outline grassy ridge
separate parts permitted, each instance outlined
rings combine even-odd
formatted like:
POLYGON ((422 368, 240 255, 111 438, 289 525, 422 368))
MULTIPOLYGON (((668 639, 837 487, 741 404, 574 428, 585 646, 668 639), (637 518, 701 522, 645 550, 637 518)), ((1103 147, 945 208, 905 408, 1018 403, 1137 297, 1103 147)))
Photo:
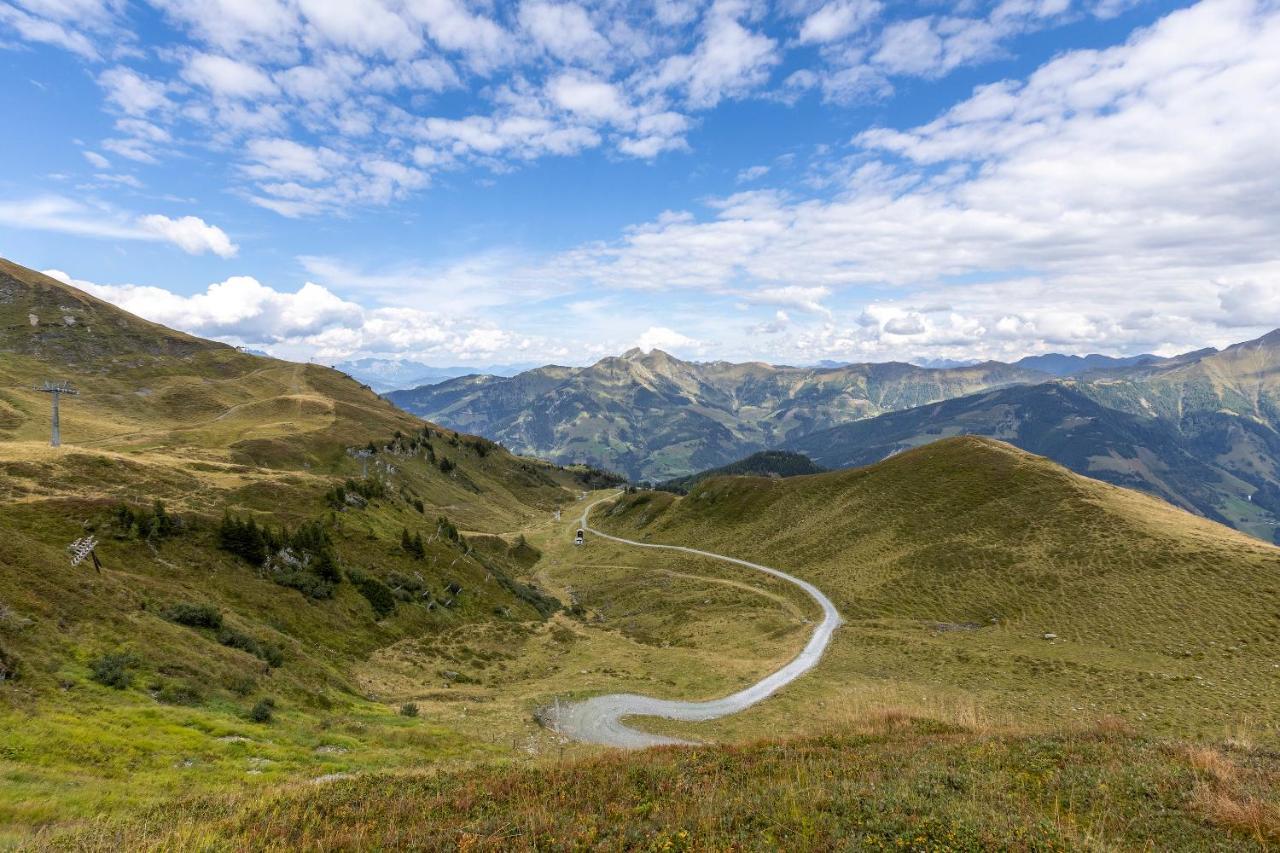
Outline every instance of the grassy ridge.
POLYGON ((97 826, 69 838, 53 835, 49 840, 83 849, 289 850, 296 849, 396 849, 539 850, 600 849, 685 850, 761 849, 980 850, 1158 849, 1163 850, 1261 850, 1280 835, 1280 809, 1267 802, 1280 778, 1275 756, 1167 746, 1131 735, 1116 727, 1053 736, 987 737, 897 715, 885 715, 856 730, 805 739, 709 749, 657 749, 638 754, 614 754, 557 766, 484 770, 463 774, 370 776, 254 797, 195 801, 148 820, 97 826))
POLYGON ((1231 726, 1246 725, 1255 737, 1274 742, 1280 709, 1276 662, 1280 657, 1280 550, 1145 496, 1079 477, 1052 463, 987 439, 963 438, 941 441, 871 467, 784 480, 735 478, 707 481, 681 500, 657 492, 632 495, 598 519, 609 530, 634 538, 692 544, 787 569, 820 585, 847 618, 825 662, 780 699, 709 727, 724 738, 762 734, 820 700, 852 699, 863 690, 968 699, 993 717, 1052 727, 1104 714, 1119 714, 1143 729, 1179 736, 1219 736, 1231 726))
MULTIPOLYGON (((576 475, 512 455, 491 442, 424 425, 334 370, 258 357, 153 325, 37 273, 0 260, 0 793, 0 844, 45 823, 133 809, 179 794, 437 760, 474 760, 491 754, 489 743, 442 721, 410 718, 375 688, 378 652, 408 639, 432 641, 475 624, 545 634, 546 616, 560 605, 515 581, 537 555, 526 545, 492 536, 475 549, 457 529, 496 533, 520 528, 568 499, 576 475), (321 552, 274 553, 264 565, 234 555, 220 545, 224 514, 281 530, 317 529, 331 552, 327 578, 317 574, 321 552), (69 381, 83 393, 63 400, 63 448, 48 447, 49 397, 31 389, 46 379, 69 381), (96 536, 103 569, 71 565, 66 546, 85 535, 96 536), (154 522, 156 501, 164 505, 165 525, 154 522), (347 451, 368 451, 363 464, 347 451)), ((415 696, 452 687, 438 669, 417 673, 415 696)))

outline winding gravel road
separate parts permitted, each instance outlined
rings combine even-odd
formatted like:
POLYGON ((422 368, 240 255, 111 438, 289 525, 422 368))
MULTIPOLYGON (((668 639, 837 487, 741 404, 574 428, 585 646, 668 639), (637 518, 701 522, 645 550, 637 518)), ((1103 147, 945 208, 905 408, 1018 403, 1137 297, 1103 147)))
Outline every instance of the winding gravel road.
POLYGON ((610 694, 560 706, 552 722, 559 733, 579 741, 632 749, 668 744, 687 744, 692 742, 633 729, 623 724, 622 719, 628 716, 655 716, 684 721, 706 721, 736 713, 756 704, 799 677, 818 663, 841 619, 833 603, 814 585, 777 569, 689 547, 639 542, 618 537, 590 528, 588 522, 589 513, 598 505, 612 499, 617 495, 596 500, 584 510, 580 526, 597 536, 636 547, 684 552, 727 562, 772 575, 798 586, 819 604, 823 611, 823 619, 800 654, 781 668, 755 684, 724 698, 700 702, 666 700, 635 694, 610 694))

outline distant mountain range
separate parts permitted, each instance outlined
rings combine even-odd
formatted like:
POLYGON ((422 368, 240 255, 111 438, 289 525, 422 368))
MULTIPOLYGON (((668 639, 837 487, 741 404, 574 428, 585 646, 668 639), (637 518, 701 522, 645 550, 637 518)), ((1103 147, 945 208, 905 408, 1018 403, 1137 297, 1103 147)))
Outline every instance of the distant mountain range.
POLYGON ((1170 359, 1149 360, 1072 379, 985 392, 842 425, 791 439, 782 447, 804 453, 821 465, 838 468, 864 465, 943 437, 966 434, 996 437, 1099 479, 1153 493, 1184 508, 1271 541, 1280 541, 1280 335, 1279 329, 1259 339, 1217 351, 1210 348, 1170 359))
POLYGON ((1090 372, 1111 370, 1161 362, 1161 357, 1149 354, 1144 354, 1128 357, 1114 357, 1096 354, 1082 356, 1051 353, 1042 355, 1025 357, 1013 363, 1017 366, 1046 373, 1058 377, 1075 376, 1090 372))
POLYGON ((565 464, 581 462, 619 471, 636 481, 666 481, 721 467, 766 449, 798 450, 826 468, 862 465, 947 435, 976 434, 1000 438, 1091 476, 1151 492, 1175 504, 1267 539, 1275 538, 1280 515, 1280 331, 1220 351, 1210 348, 1170 358, 1038 355, 1010 364, 995 362, 931 369, 900 363, 810 367, 686 362, 661 351, 633 350, 586 367, 544 366, 512 376, 470 375, 386 395, 398 405, 425 418, 500 441, 510 449, 565 464))
POLYGON ((468 376, 387 395, 392 402, 424 418, 491 437, 514 451, 572 463, 583 462, 619 471, 636 480, 665 480, 735 461, 753 452, 776 447, 793 438, 842 423, 998 387, 1046 380, 1045 374, 995 362, 944 370, 925 369, 902 363, 867 364, 828 368, 779 367, 763 363, 685 362, 657 349, 647 353, 635 348, 619 357, 608 357, 588 367, 545 366, 510 377, 468 376))
POLYGON ((502 376, 510 376, 538 366, 534 363, 512 364, 499 364, 483 366, 464 366, 436 367, 417 361, 376 358, 365 358, 335 364, 334 367, 383 394, 393 390, 433 384, 457 377, 479 374, 502 376))

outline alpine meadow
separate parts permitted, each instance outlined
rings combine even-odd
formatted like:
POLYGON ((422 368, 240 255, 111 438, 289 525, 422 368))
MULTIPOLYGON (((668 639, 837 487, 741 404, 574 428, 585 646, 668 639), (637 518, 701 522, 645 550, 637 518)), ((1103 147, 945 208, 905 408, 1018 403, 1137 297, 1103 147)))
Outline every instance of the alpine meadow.
POLYGON ((1268 851, 1280 848, 1280 135, 1280 7, 1270 0, 982 0, 961 4, 825 0, 0 0, 0 102, 15 132, 0 135, 0 851, 1268 851))

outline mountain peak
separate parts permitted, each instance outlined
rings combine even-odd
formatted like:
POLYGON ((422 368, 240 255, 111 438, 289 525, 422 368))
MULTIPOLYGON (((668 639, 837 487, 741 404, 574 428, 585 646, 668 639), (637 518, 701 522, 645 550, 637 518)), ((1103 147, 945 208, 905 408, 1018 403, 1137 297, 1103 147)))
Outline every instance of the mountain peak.
POLYGON ((679 359, 658 348, 652 348, 647 351, 639 347, 633 347, 622 354, 621 358, 630 361, 647 361, 652 362, 675 361, 679 359))

